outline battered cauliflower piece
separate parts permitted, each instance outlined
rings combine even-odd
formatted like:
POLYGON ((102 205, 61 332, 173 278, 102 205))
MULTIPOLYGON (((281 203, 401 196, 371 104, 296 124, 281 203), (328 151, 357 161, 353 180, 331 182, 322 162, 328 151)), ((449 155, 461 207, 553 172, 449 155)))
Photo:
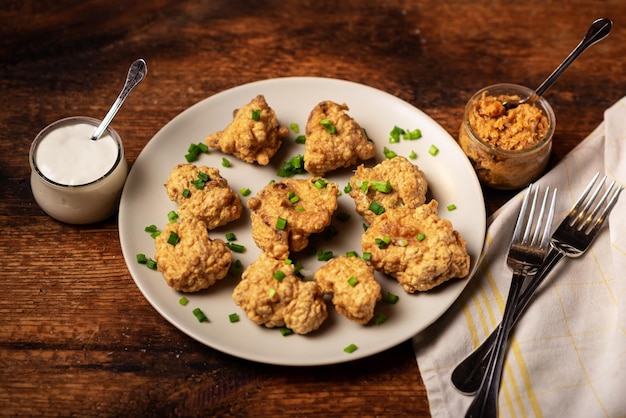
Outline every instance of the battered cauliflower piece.
POLYGON ((241 307, 251 321, 269 328, 278 327, 286 327, 299 334, 306 334, 318 329, 328 316, 327 307, 320 288, 315 282, 300 280, 295 274, 294 266, 273 258, 266 253, 261 253, 258 259, 249 266, 242 274, 242 279, 233 291, 233 299, 236 304, 241 307))
POLYGON ((239 196, 231 190, 226 179, 221 176, 218 169, 204 166, 198 167, 192 164, 180 164, 172 170, 165 186, 169 198, 178 204, 177 212, 181 220, 194 219, 204 222, 207 228, 211 230, 235 220, 241 216, 242 206, 239 196), (185 190, 189 191, 187 197, 185 190))
POLYGON ((432 199, 428 204, 423 205, 416 209, 404 207, 388 210, 377 218, 369 227, 362 237, 362 250, 371 254, 371 262, 375 269, 395 277, 407 292, 426 291, 452 278, 463 278, 469 274, 470 258, 466 250, 466 243, 448 220, 440 219, 437 214, 438 202, 432 199))
POLYGON ((418 167, 401 155, 385 160, 370 169, 361 165, 356 169, 355 174, 350 180, 351 190, 349 194, 354 199, 357 211, 369 225, 379 216, 373 211, 373 202, 386 210, 399 207, 416 208, 425 203, 428 186, 425 175, 418 167))
POLYGON ((381 288, 374 276, 374 268, 360 257, 351 257, 342 256, 331 259, 314 273, 314 278, 324 293, 333 295, 332 301, 337 311, 351 320, 361 324, 366 324, 373 318, 376 302, 382 298, 381 288))
POLYGON ((345 104, 338 104, 331 101, 322 101, 310 113, 306 126, 306 137, 304 159, 304 169, 315 176, 322 176, 335 169, 353 166, 360 160, 367 160, 375 156, 375 150, 374 143, 368 140, 364 131, 356 121, 345 112, 350 108, 345 104), (334 133, 329 132, 329 129, 334 130, 334 133))
POLYGON ((168 223, 162 232, 155 239, 156 252, 155 257, 158 269, 162 274, 169 286, 178 291, 185 292, 195 292, 208 288, 227 275, 232 259, 232 254, 221 239, 211 240, 203 222, 191 220, 182 222, 168 223), (179 241, 175 244, 167 243, 172 233, 178 236, 179 241))
POLYGON ((279 125, 274 111, 267 103, 263 95, 258 95, 246 105, 236 111, 233 120, 224 130, 208 135, 205 141, 209 147, 219 149, 223 152, 234 156, 248 163, 256 162, 261 165, 267 165, 282 144, 282 140, 289 134, 288 127, 279 125))
POLYGON ((268 184, 254 197, 247 200, 247 207, 251 210, 252 236, 257 246, 277 259, 286 259, 291 251, 300 251, 307 247, 310 234, 322 232, 324 228, 330 224, 333 213, 337 207, 338 187, 336 183, 331 182, 319 177, 306 179, 288 179, 268 184))

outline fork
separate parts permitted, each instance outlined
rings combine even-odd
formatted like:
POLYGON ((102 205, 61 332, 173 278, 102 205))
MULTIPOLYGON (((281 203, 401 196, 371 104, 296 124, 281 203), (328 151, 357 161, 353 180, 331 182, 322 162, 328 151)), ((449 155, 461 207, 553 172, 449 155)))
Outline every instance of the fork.
MULTIPOLYGON (((534 293, 555 266, 565 257, 572 258, 581 256, 590 246, 618 199, 623 187, 617 186, 614 180, 598 201, 598 197, 606 181, 606 175, 602 178, 589 197, 589 194, 599 178, 599 172, 593 178, 554 233, 551 239, 551 247, 540 270, 532 277, 520 297, 515 309, 513 324, 519 319, 527 307, 534 293)), ((475 393, 480 386, 497 333, 493 332, 480 346, 456 367, 452 374, 452 381, 455 387, 461 391, 468 394, 475 393)))
POLYGON ((553 191, 551 202, 547 208, 550 188, 546 188, 538 216, 535 215, 540 188, 531 184, 522 204, 514 230, 506 262, 513 272, 502 321, 497 331, 494 348, 491 352, 488 365, 476 397, 466 412, 466 417, 496 417, 498 396, 505 354, 511 327, 512 327, 516 304, 525 278, 530 274, 534 274, 540 267, 548 251, 551 227, 554 214, 557 190, 553 191))

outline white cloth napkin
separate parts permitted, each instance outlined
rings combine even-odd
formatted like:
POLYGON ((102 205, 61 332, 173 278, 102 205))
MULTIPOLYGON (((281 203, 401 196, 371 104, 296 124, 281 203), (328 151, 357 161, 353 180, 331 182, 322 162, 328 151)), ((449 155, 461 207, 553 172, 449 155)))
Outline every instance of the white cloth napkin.
MULTIPOLYGON (((586 253, 578 259, 564 258, 538 290, 524 315, 516 324, 506 357, 499 399, 499 417, 626 417, 626 191, 619 200, 603 230, 586 253)), ((414 346, 419 367, 426 388, 433 417, 463 417, 473 398, 456 390, 449 379, 454 367, 485 339, 501 320, 512 274, 505 262, 508 244, 523 195, 523 190, 491 217, 483 250, 484 259, 475 275, 455 304, 435 323, 414 338, 414 346)), ((561 221, 597 171, 626 186, 626 96, 606 111, 603 122, 553 169, 536 183, 558 188, 558 201, 554 227, 561 221)))

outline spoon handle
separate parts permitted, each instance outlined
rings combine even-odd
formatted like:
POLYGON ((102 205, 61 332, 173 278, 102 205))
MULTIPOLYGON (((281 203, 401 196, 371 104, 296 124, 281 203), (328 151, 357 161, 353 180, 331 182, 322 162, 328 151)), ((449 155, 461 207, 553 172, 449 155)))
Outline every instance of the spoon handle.
POLYGON ((131 65, 123 88, 113 105, 94 132, 91 138, 93 140, 97 140, 108 126, 131 91, 144 79, 147 72, 147 67, 146 62, 142 59, 138 59, 131 64, 131 65))
POLYGON ((592 45, 605 38, 610 32, 612 28, 612 21, 607 18, 598 18, 592 23, 583 39, 567 57, 553 72, 535 91, 535 95, 542 96, 547 91, 556 80, 569 66, 576 58, 592 45))

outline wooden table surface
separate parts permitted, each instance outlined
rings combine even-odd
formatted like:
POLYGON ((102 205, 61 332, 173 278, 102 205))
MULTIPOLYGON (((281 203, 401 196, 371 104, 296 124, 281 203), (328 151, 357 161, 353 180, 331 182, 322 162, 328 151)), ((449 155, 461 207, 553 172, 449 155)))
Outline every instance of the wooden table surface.
MULTIPOLYGON (((476 89, 502 81, 536 87, 581 39, 591 22, 602 15, 614 20, 613 34, 584 54, 546 94, 555 109, 557 121, 551 165, 555 164, 603 120, 603 111, 626 93, 626 3, 620 0, 555 2, 542 0, 508 1, 485 0, 277 1, 218 0, 197 2, 176 0, 131 1, 77 0, 37 2, 8 0, 0 5, 0 219, 2 223, 0 238, 0 415, 21 416, 429 416, 428 398, 410 342, 365 359, 324 367, 279 367, 237 359, 196 342, 162 318, 140 293, 129 273, 121 254, 116 216, 101 223, 79 227, 60 223, 43 214, 30 193, 28 153, 31 141, 44 126, 60 118, 79 114, 102 118, 119 91, 130 62, 142 56, 149 64, 148 76, 126 102, 112 124, 124 140, 127 159, 131 165, 154 134, 172 118, 195 103, 218 92, 253 81, 288 76, 319 76, 350 80, 389 92, 426 112, 456 138, 465 102, 476 89)), ((484 191, 489 214, 512 196, 511 192, 484 191)))

